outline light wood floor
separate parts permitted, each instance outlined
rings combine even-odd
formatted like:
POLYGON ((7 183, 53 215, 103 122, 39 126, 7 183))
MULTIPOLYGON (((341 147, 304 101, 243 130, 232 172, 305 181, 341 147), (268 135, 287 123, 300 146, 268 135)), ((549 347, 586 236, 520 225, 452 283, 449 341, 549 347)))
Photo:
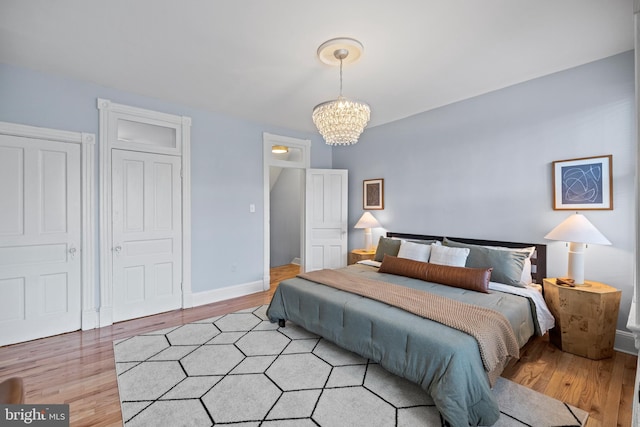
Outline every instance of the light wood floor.
MULTIPOLYGON (((186 310, 180 310, 120 323, 108 327, 87 331, 80 331, 0 348, 0 380, 13 376, 23 376, 27 402, 48 404, 65 403, 70 404, 71 426, 114 426, 122 424, 115 370, 112 341, 163 328, 179 325, 214 316, 268 303, 278 282, 296 274, 297 266, 284 266, 271 270, 272 287, 269 291, 186 310)), ((536 337, 525 346, 518 361, 512 361, 503 372, 504 377, 552 397, 561 399, 591 413, 587 427, 631 426, 633 387, 637 357, 617 352, 613 358, 601 361, 594 361, 562 352, 549 343, 547 337, 536 337)))

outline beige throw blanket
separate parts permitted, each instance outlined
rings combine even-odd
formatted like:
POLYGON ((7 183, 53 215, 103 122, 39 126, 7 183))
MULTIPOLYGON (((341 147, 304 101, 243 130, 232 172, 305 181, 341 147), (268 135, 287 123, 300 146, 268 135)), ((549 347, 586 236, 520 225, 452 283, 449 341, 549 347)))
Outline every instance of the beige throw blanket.
POLYGON ((409 312, 459 330, 473 336, 478 344, 482 361, 492 387, 511 356, 519 359, 519 347, 514 333, 509 322, 501 313, 487 308, 461 302, 427 292, 334 270, 320 270, 301 274, 299 277, 382 302, 402 309, 409 312))

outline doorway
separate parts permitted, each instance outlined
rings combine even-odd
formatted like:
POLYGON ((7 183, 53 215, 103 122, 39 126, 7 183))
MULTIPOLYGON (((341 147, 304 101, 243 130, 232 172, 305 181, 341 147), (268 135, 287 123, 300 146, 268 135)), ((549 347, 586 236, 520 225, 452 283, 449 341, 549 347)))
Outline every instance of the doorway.
POLYGON ((294 178, 299 183, 300 195, 298 218, 300 222, 299 246, 300 256, 300 268, 302 272, 325 268, 339 268, 347 265, 347 236, 348 174, 346 170, 310 169, 310 141, 263 133, 264 174, 264 252, 265 263, 263 285, 264 290, 269 289, 270 279, 272 231, 272 222, 277 219, 272 217, 270 187, 272 168, 282 168, 282 171, 296 169, 300 172, 299 178, 294 178), (283 153, 290 154, 285 157, 277 155, 283 153))
POLYGON ((310 167, 310 141, 266 133, 263 136, 264 200, 264 262, 263 289, 268 290, 270 285, 271 267, 290 264, 295 258, 300 265, 304 265, 304 171, 310 167), (279 247, 272 252, 273 245, 279 247), (274 197, 272 201, 272 188, 274 197))
POLYGON ((190 257, 190 118, 178 116, 112 103, 108 100, 99 99, 101 151, 100 176, 101 201, 100 220, 101 251, 100 255, 101 283, 100 327, 116 322, 191 306, 190 257))
POLYGON ((304 208, 304 170, 296 168, 283 168, 271 166, 270 171, 271 178, 270 203, 270 224, 271 230, 270 253, 270 268, 285 266, 291 264, 300 265, 302 250, 302 232, 304 208))

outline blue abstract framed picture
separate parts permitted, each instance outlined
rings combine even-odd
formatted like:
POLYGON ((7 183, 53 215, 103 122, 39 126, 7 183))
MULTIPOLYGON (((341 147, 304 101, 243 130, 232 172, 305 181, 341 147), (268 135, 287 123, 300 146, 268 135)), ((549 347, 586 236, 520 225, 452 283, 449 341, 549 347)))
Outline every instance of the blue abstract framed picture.
POLYGON ((612 155, 603 156, 554 161, 552 166, 553 178, 553 210, 613 210, 612 155))

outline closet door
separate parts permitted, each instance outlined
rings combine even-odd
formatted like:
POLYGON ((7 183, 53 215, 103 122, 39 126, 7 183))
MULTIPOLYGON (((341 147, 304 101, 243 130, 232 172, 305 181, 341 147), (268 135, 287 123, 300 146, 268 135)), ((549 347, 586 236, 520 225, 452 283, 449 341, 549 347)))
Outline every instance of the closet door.
POLYGON ((81 329, 81 250, 80 145, 7 135, 0 135, 0 244, 0 346, 81 329))

